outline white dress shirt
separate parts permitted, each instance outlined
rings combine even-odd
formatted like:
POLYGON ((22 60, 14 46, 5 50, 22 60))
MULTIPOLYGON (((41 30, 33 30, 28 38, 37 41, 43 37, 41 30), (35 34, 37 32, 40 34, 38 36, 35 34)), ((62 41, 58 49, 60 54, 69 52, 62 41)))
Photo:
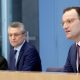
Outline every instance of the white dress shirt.
MULTIPOLYGON (((76 60, 77 71, 79 71, 78 68, 79 67, 78 60, 78 52, 77 55, 77 62, 76 60)), ((75 44, 80 46, 80 40, 78 43, 75 44)))
POLYGON ((15 56, 16 61, 15 65, 16 65, 18 58, 21 48, 23 45, 25 41, 21 44, 21 45, 13 49, 16 50, 17 50, 17 52, 15 56))

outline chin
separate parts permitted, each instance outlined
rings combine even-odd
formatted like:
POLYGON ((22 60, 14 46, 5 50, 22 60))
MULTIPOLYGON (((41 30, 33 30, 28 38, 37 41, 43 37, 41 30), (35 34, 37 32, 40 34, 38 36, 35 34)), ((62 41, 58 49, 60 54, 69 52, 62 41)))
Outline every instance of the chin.
POLYGON ((16 45, 14 44, 11 45, 14 47, 16 47, 16 45))
POLYGON ((72 39, 72 36, 68 36, 70 35, 66 36, 68 39, 72 39))

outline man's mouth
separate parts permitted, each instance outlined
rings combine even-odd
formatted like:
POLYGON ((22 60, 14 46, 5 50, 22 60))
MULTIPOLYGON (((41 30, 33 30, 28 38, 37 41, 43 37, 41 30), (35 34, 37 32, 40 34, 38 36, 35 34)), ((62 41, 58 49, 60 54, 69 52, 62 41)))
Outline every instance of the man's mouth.
POLYGON ((69 30, 65 30, 66 34, 67 33, 71 32, 69 30))

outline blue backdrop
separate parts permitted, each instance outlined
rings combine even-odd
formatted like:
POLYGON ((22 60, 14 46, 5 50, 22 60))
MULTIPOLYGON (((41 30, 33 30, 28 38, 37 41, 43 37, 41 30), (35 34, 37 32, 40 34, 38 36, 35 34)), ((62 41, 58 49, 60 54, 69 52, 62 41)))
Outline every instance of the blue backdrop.
POLYGON ((79 6, 80 4, 80 0, 39 0, 39 28, 40 44, 40 54, 42 62, 43 70, 44 71, 49 67, 59 67, 64 66, 66 59, 68 51, 70 46, 73 42, 74 41, 67 40, 66 36, 65 35, 64 31, 61 24, 61 20, 63 9, 69 6, 79 6))

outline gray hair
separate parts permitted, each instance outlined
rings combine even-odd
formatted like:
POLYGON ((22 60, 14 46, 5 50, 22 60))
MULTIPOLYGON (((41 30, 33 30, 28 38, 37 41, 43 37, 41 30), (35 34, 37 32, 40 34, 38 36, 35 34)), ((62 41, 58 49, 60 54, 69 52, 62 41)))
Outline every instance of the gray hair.
POLYGON ((9 26, 8 28, 12 27, 13 28, 21 28, 22 32, 25 33, 26 33, 26 30, 23 23, 19 22, 12 22, 9 26))

